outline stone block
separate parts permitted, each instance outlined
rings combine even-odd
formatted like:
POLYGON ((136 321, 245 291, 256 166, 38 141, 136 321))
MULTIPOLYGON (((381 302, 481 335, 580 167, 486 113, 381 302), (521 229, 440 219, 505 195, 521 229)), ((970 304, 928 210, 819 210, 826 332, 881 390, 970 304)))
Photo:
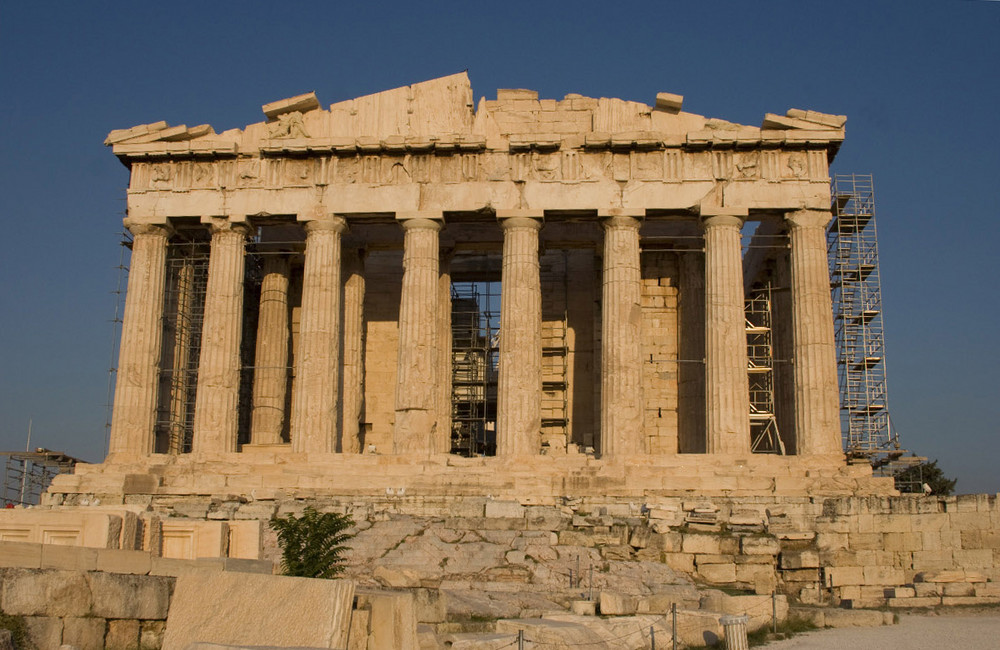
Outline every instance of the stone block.
POLYGON ((1000 597, 955 596, 943 596, 940 603, 945 606, 973 606, 992 605, 1000 603, 1000 597))
POLYGON ((820 569, 797 569, 795 570, 781 570, 781 578, 786 582, 819 582, 820 578, 820 569))
MULTIPOLYGON (((236 644, 341 648, 346 646, 355 585, 349 580, 327 580, 222 572, 217 573, 190 573, 178 577, 167 621, 163 650, 182 650, 195 641, 236 644)), ((412 596, 410 612, 412 618, 412 596)))
POLYGON ((94 601, 93 608, 94 615, 110 619, 166 619, 170 602, 170 579, 163 577, 95 572, 88 575, 89 582, 94 601))
POLYGON ((362 609, 355 609, 352 613, 347 650, 367 650, 370 625, 370 610, 362 609))
POLYGON ((826 587, 837 587, 847 585, 860 585, 865 583, 863 569, 862 567, 825 567, 826 587))
POLYGON ((820 566, 818 553, 810 548, 805 550, 789 551, 782 551, 780 558, 780 565, 782 569, 794 569, 817 568, 820 566))
POLYGON ((162 648, 165 631, 165 621, 142 621, 140 624, 140 647, 144 650, 147 648, 162 648))
POLYGON ((884 589, 883 595, 887 598, 895 598, 899 599, 912 598, 916 596, 916 592, 913 587, 903 586, 899 586, 895 587, 891 587, 884 589))
POLYGON ((436 623, 445 622, 447 613, 446 608, 446 596, 441 590, 435 589, 417 589, 413 591, 416 617, 417 623, 436 623))
POLYGON ((634 615, 637 611, 638 602, 635 597, 621 593, 601 590, 599 600, 599 610, 602 616, 627 616, 634 615))
POLYGON ((915 582, 913 586, 915 595, 917 597, 941 597, 943 590, 943 585, 938 583, 915 582))
POLYGON ((682 543, 683 537, 681 533, 671 532, 662 532, 660 533, 654 533, 651 537, 648 547, 669 553, 681 552, 682 548, 682 543))
POLYGON ((3 584, 0 599, 5 613, 18 616, 32 616, 79 617, 89 615, 93 603, 91 593, 85 574, 79 572, 51 570, 47 571, 35 570, 19 570, 15 569, 8 572, 3 584))
POLYGON ((663 557, 663 562, 673 570, 689 574, 695 571, 694 555, 689 553, 665 553, 663 557))
POLYGON ((696 534, 684 534, 682 541, 682 549, 684 553, 707 554, 721 554, 720 537, 716 535, 704 534, 696 534))
POLYGON ((736 565, 732 563, 727 564, 713 564, 697 565, 697 571, 698 575, 705 580, 712 583, 719 584, 731 583, 736 581, 736 565))
POLYGON ((980 597, 987 596, 1000 597, 1000 583, 992 582, 987 583, 979 583, 974 586, 975 591, 975 595, 980 597))
POLYGON ((943 596, 954 597, 960 596, 963 597, 976 595, 975 585, 963 582, 964 583, 944 583, 942 586, 942 592, 943 596))
POLYGON ((916 608, 931 607, 935 607, 941 604, 941 598, 937 596, 925 596, 923 597, 916 596, 903 598, 897 597, 887 598, 887 604, 889 608, 905 608, 912 607, 916 608))
POLYGON ((523 518, 526 513, 526 508, 516 501, 487 501, 485 504, 485 517, 490 518, 523 518))
MULTIPOLYGON (((27 616, 23 618, 29 639, 38 649, 52 649, 59 648, 62 642, 63 619, 58 617, 34 616, 27 616)), ((6 611, 9 615, 11 612, 6 611)))
POLYGON ((97 565, 97 555, 98 549, 74 546, 67 546, 43 544, 41 556, 41 569, 58 569, 76 571, 90 571, 95 569, 97 565))
POLYGON ((630 546, 637 549, 645 548, 650 545, 651 533, 651 529, 645 526, 640 526, 633 529, 629 541, 630 546))
POLYGON ((151 554, 145 551, 135 550, 97 549, 97 569, 103 572, 137 574, 148 574, 152 566, 151 554))
POLYGON ((902 585, 905 581, 905 577, 902 570, 894 567, 880 566, 865 566, 863 570, 864 584, 869 585, 902 585))
MULTIPOLYGON (((358 606, 370 609, 370 616, 368 650, 393 650, 399 648, 417 648, 416 619, 413 594, 403 592, 364 592, 358 594, 358 606)), ((330 645, 331 648, 342 647, 338 645, 330 645)))
POLYGON ((854 609, 840 609, 830 608, 824 610, 824 625, 827 627, 839 628, 848 627, 873 627, 882 626, 884 623, 882 612, 876 610, 854 609))
POLYGON ((140 631, 141 625, 138 620, 108 620, 107 632, 104 643, 105 645, 105 650, 134 650, 140 646, 140 631))
POLYGON ((570 610, 574 615, 583 616, 595 616, 597 603, 595 601, 575 600, 570 602, 570 610))
POLYGON ((993 551, 990 549, 954 549, 953 554, 954 560, 956 565, 965 569, 973 569, 977 570, 993 568, 993 551))
POLYGON ((89 617, 85 618, 73 617, 66 617, 63 622, 62 644, 72 646, 80 650, 105 650, 105 633, 106 623, 105 619, 89 617))
POLYGON ((740 552, 745 555, 756 555, 777 556, 780 550, 780 544, 776 538, 764 536, 747 536, 740 539, 740 552))
POLYGON ((817 548, 821 551, 826 551, 847 550, 849 543, 849 534, 840 532, 817 532, 816 542, 817 548))
POLYGON ((17 568, 36 569, 41 567, 41 559, 42 545, 38 543, 3 541, 0 544, 0 568, 17 568))

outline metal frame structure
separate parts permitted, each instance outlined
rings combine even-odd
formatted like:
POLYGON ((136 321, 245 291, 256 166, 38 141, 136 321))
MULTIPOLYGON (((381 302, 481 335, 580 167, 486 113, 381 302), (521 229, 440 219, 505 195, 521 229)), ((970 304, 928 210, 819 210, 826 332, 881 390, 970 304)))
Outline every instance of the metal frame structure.
POLYGON ((772 287, 769 283, 763 287, 752 289, 745 300, 745 312, 747 345, 751 448, 752 453, 785 454, 785 448, 778 431, 774 405, 774 361, 772 331, 772 287))
POLYGON ((33 452, 0 452, 0 455, 6 456, 4 479, 0 499, 0 507, 6 507, 36 505, 40 502, 40 498, 55 476, 65 473, 71 473, 77 463, 82 461, 60 452, 54 452, 41 448, 33 452))
POLYGON ((467 456, 495 455, 496 451, 496 413, 499 348, 499 282, 453 282, 451 287, 452 359, 452 414, 451 453, 467 456))
POLYGON ((841 401, 841 417, 845 451, 849 458, 867 459, 875 468, 886 465, 902 456, 897 433, 889 420, 881 292, 873 180, 871 175, 834 175, 832 182, 832 219, 828 229, 828 255, 830 268, 841 401))

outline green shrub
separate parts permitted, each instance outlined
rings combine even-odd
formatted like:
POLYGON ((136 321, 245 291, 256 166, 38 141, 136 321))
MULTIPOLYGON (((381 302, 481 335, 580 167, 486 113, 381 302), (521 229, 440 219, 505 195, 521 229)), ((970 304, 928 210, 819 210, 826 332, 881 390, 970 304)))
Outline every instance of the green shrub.
POLYGON ((282 551, 282 568, 284 575, 314 578, 334 578, 345 570, 343 555, 349 547, 344 544, 355 535, 346 531, 355 524, 350 516, 333 513, 320 513, 311 506, 306 508, 300 517, 290 514, 283 518, 273 517, 269 523, 276 532, 282 551))

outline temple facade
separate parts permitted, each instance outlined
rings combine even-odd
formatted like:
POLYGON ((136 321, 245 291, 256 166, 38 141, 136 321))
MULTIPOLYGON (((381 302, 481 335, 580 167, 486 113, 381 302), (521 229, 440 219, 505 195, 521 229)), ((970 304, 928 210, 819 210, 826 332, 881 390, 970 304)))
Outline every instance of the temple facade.
POLYGON ((106 142, 130 172, 127 219, 132 246, 108 459, 56 484, 65 490, 98 493, 87 481, 111 480, 122 493, 142 475, 142 490, 174 493, 282 489, 356 493, 566 495, 705 490, 734 494, 886 492, 867 466, 848 465, 842 452, 826 235, 831 216, 828 166, 844 137, 845 117, 794 109, 751 127, 683 112, 681 96, 659 93, 653 105, 571 94, 552 101, 527 90, 502 90, 475 105, 468 77, 463 73, 322 107, 313 92, 262 106, 267 121, 228 131, 154 123, 111 132, 106 142))

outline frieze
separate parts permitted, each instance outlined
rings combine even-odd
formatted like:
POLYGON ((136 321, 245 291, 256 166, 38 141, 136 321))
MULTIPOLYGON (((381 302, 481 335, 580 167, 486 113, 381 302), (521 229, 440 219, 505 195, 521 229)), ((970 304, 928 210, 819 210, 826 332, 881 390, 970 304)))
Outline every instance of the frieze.
POLYGON ((133 162, 130 189, 134 191, 184 191, 194 189, 242 189, 364 184, 373 185, 405 185, 413 183, 518 182, 564 183, 651 181, 668 182, 701 181, 827 181, 828 171, 826 151, 693 151, 671 150, 625 151, 571 149, 558 151, 484 152, 457 152, 447 156, 432 152, 415 154, 399 152, 393 155, 360 154, 351 156, 272 157, 213 160, 133 162))

